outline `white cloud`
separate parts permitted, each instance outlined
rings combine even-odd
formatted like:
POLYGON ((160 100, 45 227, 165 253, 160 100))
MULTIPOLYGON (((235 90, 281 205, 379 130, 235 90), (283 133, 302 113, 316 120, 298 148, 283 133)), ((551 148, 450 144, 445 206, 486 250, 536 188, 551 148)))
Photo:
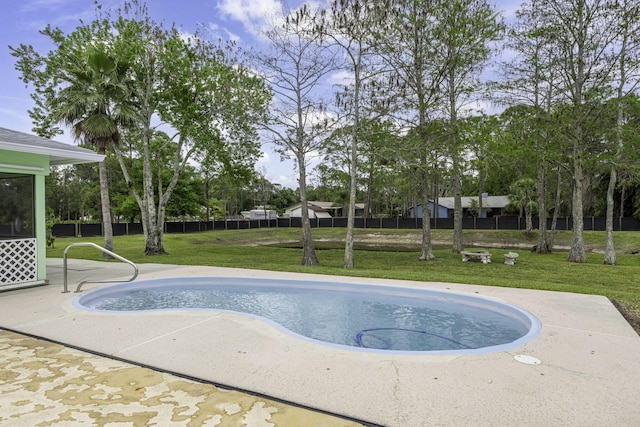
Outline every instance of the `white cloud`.
POLYGON ((344 71, 339 71, 331 74, 326 80, 332 85, 339 85, 344 86, 349 85, 353 83, 354 79, 353 73, 348 71, 342 70, 344 71))
POLYGON ((240 40, 240 36, 233 32, 225 28, 226 38, 234 42, 238 42, 240 40))
POLYGON ((276 153, 271 151, 267 148, 266 150, 261 152, 261 155, 255 165, 255 170, 261 172, 271 182, 279 184, 285 187, 294 189, 298 188, 298 175, 292 160, 288 159, 279 159, 279 155, 276 153))
POLYGON ((282 3, 278 0, 221 0, 217 6, 220 11, 231 19, 241 22, 247 32, 254 36, 260 36, 264 30, 265 26, 274 21, 282 16, 282 3))
POLYGON ((271 163, 271 157, 269 153, 263 151, 261 154, 260 158, 257 160, 256 165, 257 166, 267 165, 271 163))
POLYGON ((74 0, 30 0, 21 2, 20 8, 23 13, 27 12, 42 11, 42 9, 50 9, 54 8, 63 7, 70 8, 68 7, 74 6, 74 0))
POLYGON ((226 28, 220 27, 217 23, 210 22, 206 27, 206 29, 212 37, 212 40, 220 39, 234 41, 232 42, 237 42, 240 40, 240 36, 226 28))
POLYGON ((275 178, 274 182, 278 183, 279 184, 283 186, 281 187, 287 187, 294 190, 298 188, 299 187, 297 178, 294 173, 293 175, 281 175, 275 178))

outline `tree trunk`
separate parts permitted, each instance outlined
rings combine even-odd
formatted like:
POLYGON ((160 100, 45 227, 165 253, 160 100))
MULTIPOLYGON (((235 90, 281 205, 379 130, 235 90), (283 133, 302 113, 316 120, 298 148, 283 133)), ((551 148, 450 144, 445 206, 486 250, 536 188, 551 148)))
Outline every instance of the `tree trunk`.
POLYGON ((453 182, 454 202, 454 224, 452 250, 455 254, 463 251, 462 230, 462 206, 461 202, 462 194, 462 184, 460 152, 458 137, 458 129, 456 99, 457 91, 455 86, 456 78, 456 71, 453 67, 449 72, 448 82, 449 106, 449 123, 451 135, 452 164, 453 174, 452 178, 453 182))
MULTIPOLYGON (((538 150, 541 154, 542 158, 538 166, 538 171, 537 175, 538 181, 537 185, 538 193, 538 215, 539 219, 538 234, 538 242, 536 248, 537 254, 546 254, 551 253, 551 248, 552 244, 549 240, 549 236, 547 230, 547 220, 548 212, 547 207, 548 185, 548 162, 546 154, 547 149, 551 146, 551 138, 550 131, 545 127, 543 140, 544 144, 541 148, 538 143, 538 150)), ((540 89, 539 85, 541 68, 536 64, 535 75, 536 86, 534 107, 539 111, 540 105, 540 89)), ((552 107, 552 91, 553 85, 548 85, 548 93, 546 97, 545 114, 544 120, 547 121, 552 107)), ((536 48, 536 53, 538 52, 538 48, 536 48)))
MULTIPOLYGON (((428 191, 427 172, 423 169, 421 174, 422 188, 422 234, 421 255, 419 259, 421 261, 427 261, 435 259, 432 249, 431 231, 430 222, 431 213, 429 207, 428 191)), ((423 164, 423 167, 426 168, 426 160, 423 164)))
POLYGON ((584 247, 584 224, 582 198, 583 183, 582 182, 582 165, 580 157, 574 158, 572 210, 573 228, 573 234, 570 252, 567 260, 571 262, 584 263, 587 261, 584 247))
POLYGON ((354 119, 351 136, 350 157, 349 171, 350 175, 350 182, 349 205, 347 219, 347 233, 345 239, 344 269, 351 269, 355 268, 354 253, 354 235, 355 207, 357 192, 357 151, 358 147, 359 127, 361 77, 360 73, 361 69, 361 51, 359 51, 353 64, 354 68, 354 84, 353 107, 353 115, 354 119))
POLYGON ((616 136, 617 144, 616 152, 611 169, 610 178, 606 198, 606 242, 604 263, 607 265, 616 265, 617 263, 614 241, 613 223, 614 217, 614 194, 617 182, 617 173, 618 175, 617 164, 621 163, 624 143, 623 144, 622 130, 624 115, 622 100, 625 77, 624 62, 622 62, 621 69, 621 83, 618 89, 618 98, 616 128, 616 136))
POLYGON ((355 268, 354 255, 354 230, 355 214, 356 192, 357 181, 356 172, 356 153, 357 155, 356 146, 356 135, 353 135, 351 151, 350 168, 350 192, 347 222, 347 232, 345 240, 345 247, 344 268, 349 269, 355 268))
POLYGON ((439 181, 438 176, 439 175, 435 174, 432 195, 433 193, 434 199, 434 218, 437 220, 439 217, 439 190, 438 185, 439 181))
POLYGON ((532 213, 530 207, 526 207, 525 210, 525 214, 526 234, 530 236, 533 232, 532 213))
MULTIPOLYGON (((606 202, 607 202, 606 215, 606 242, 604 263, 607 265, 617 265, 614 241, 613 222, 614 218, 614 194, 617 182, 618 165, 622 160, 624 144, 622 132, 624 117, 624 109, 622 101, 626 84, 627 69, 626 67, 627 55, 627 45, 629 38, 628 34, 624 32, 619 60, 619 64, 620 80, 617 89, 617 101, 616 134, 616 152, 611 169, 610 179, 607 191, 606 202)), ((624 198, 624 189, 621 204, 621 215, 622 217, 624 198)), ((628 24, 625 19, 625 27, 628 28, 628 24)))
POLYGON ((454 226, 452 248, 453 253, 459 253, 463 251, 462 228, 462 209, 461 198, 462 196, 460 166, 456 155, 454 157, 453 172, 454 207, 454 226))
MULTIPOLYGON (((484 168, 480 167, 478 173, 478 212, 477 217, 479 218, 483 218, 483 203, 484 181, 484 176, 483 169, 484 168)), ((481 163, 485 159, 480 159, 481 163)))
POLYGON ((539 218, 538 235, 538 242, 536 248, 536 252, 539 254, 545 254, 550 252, 547 229, 547 209, 546 204, 547 200, 547 190, 546 167, 544 164, 538 167, 538 214, 539 218))
POLYGON ((556 190, 554 202, 554 212, 552 216, 551 233, 549 239, 549 252, 552 252, 553 250, 555 235, 557 227, 557 220, 559 215, 561 200, 562 191, 561 190, 562 177, 560 168, 558 168, 556 184, 556 190))
POLYGON ((372 197, 374 182, 374 174, 373 169, 375 168, 370 164, 368 177, 367 182, 367 188, 365 200, 364 213, 364 217, 368 218, 372 216, 370 214, 372 211, 371 206, 373 197, 372 197))
MULTIPOLYGON (((104 245, 105 249, 113 252, 114 248, 112 222, 110 210, 110 202, 108 181, 106 165, 106 159, 99 163, 99 179, 100 183, 101 205, 103 225, 104 245)), ((108 259, 113 258, 109 255, 103 252, 103 257, 108 259)), ((104 154, 104 149, 103 151, 99 154, 104 154)))
POLYGON ((306 188, 306 168, 304 158, 302 155, 298 155, 299 181, 299 187, 301 202, 302 232, 303 257, 301 263, 303 265, 320 265, 314 246, 314 242, 312 236, 308 208, 308 204, 306 188))
POLYGON ((616 167, 614 164, 611 168, 610 178, 607 191, 606 200, 607 207, 606 208, 606 242, 604 264, 609 265, 616 265, 617 263, 614 242, 613 224, 614 212, 614 194, 617 178, 617 172, 616 167))
POLYGON ((584 117, 583 113, 586 75, 585 71, 587 58, 585 38, 587 25, 585 21, 585 0, 580 0, 577 5, 577 27, 574 32, 580 40, 576 40, 577 50, 575 57, 575 76, 572 92, 574 114, 577 114, 574 125, 575 137, 573 144, 573 194, 572 201, 573 235, 568 261, 582 263, 587 262, 584 247, 583 226, 584 219, 583 208, 583 157, 585 145, 583 123, 584 117))
POLYGON ((208 177, 205 181, 205 189, 204 189, 206 205, 206 210, 205 215, 206 213, 206 221, 209 222, 210 220, 210 180, 208 177))
POLYGON ((145 131, 143 137, 143 209, 146 213, 147 219, 146 223, 147 227, 147 232, 145 235, 145 246, 144 255, 157 255, 166 253, 163 247, 162 237, 163 235, 163 224, 158 224, 158 214, 155 203, 155 196, 153 180, 153 170, 151 162, 150 143, 152 131, 149 125, 145 131))

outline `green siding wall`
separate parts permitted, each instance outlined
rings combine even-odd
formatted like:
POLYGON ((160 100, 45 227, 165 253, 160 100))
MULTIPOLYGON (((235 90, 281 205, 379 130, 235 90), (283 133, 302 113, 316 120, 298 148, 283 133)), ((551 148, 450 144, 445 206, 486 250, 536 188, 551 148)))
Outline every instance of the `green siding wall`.
POLYGON ((37 257, 38 255, 37 276, 38 280, 46 280, 46 220, 45 197, 45 176, 49 175, 49 157, 45 155, 22 153, 4 150, 0 150, 0 172, 20 174, 30 174, 35 176, 34 200, 35 216, 35 236, 37 240, 37 257))

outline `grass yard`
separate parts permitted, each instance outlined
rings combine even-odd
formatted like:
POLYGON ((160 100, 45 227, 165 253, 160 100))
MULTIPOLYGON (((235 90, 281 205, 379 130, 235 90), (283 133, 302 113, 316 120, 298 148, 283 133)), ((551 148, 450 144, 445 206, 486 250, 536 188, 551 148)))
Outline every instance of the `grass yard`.
MULTIPOLYGON (((450 249, 452 230, 434 230, 432 234, 435 249, 436 261, 419 262, 421 232, 414 230, 355 230, 356 251, 355 256, 355 269, 343 269, 345 229, 322 228, 312 230, 321 266, 300 266, 302 255, 300 245, 301 229, 264 228, 248 230, 226 230, 186 234, 164 234, 164 245, 168 255, 144 257, 144 236, 119 236, 114 238, 115 252, 136 263, 157 263, 245 268, 336 275, 474 284, 604 295, 614 301, 636 330, 640 330, 640 232, 620 232, 615 234, 618 266, 603 265, 604 232, 585 232, 588 263, 582 264, 566 262, 572 232, 560 232, 555 236, 557 249, 553 254, 539 255, 529 251, 537 239, 516 231, 463 231, 465 247, 490 247, 493 263, 486 265, 475 262, 462 263, 460 254, 453 254, 450 249), (503 265, 503 253, 516 250, 520 255, 515 266, 503 265)), ((103 245, 103 238, 57 238, 53 249, 47 249, 47 257, 62 257, 64 248, 73 242, 88 241, 103 245)), ((78 247, 70 250, 69 258, 102 260, 102 253, 91 247, 78 247)))

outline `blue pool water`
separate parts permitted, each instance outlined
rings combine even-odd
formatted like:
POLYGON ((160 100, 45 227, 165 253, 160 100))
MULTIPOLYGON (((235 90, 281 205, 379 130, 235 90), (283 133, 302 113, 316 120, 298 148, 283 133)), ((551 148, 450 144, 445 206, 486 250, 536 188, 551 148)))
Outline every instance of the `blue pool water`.
POLYGON ((145 310, 178 310, 207 309, 237 312, 259 317, 302 338, 347 348, 381 352, 485 353, 495 351, 502 351, 520 346, 537 335, 541 324, 534 316, 514 306, 484 298, 465 294, 405 287, 272 279, 216 277, 186 277, 148 280, 104 287, 86 293, 75 300, 75 305, 84 309, 115 312, 125 312, 145 310))

